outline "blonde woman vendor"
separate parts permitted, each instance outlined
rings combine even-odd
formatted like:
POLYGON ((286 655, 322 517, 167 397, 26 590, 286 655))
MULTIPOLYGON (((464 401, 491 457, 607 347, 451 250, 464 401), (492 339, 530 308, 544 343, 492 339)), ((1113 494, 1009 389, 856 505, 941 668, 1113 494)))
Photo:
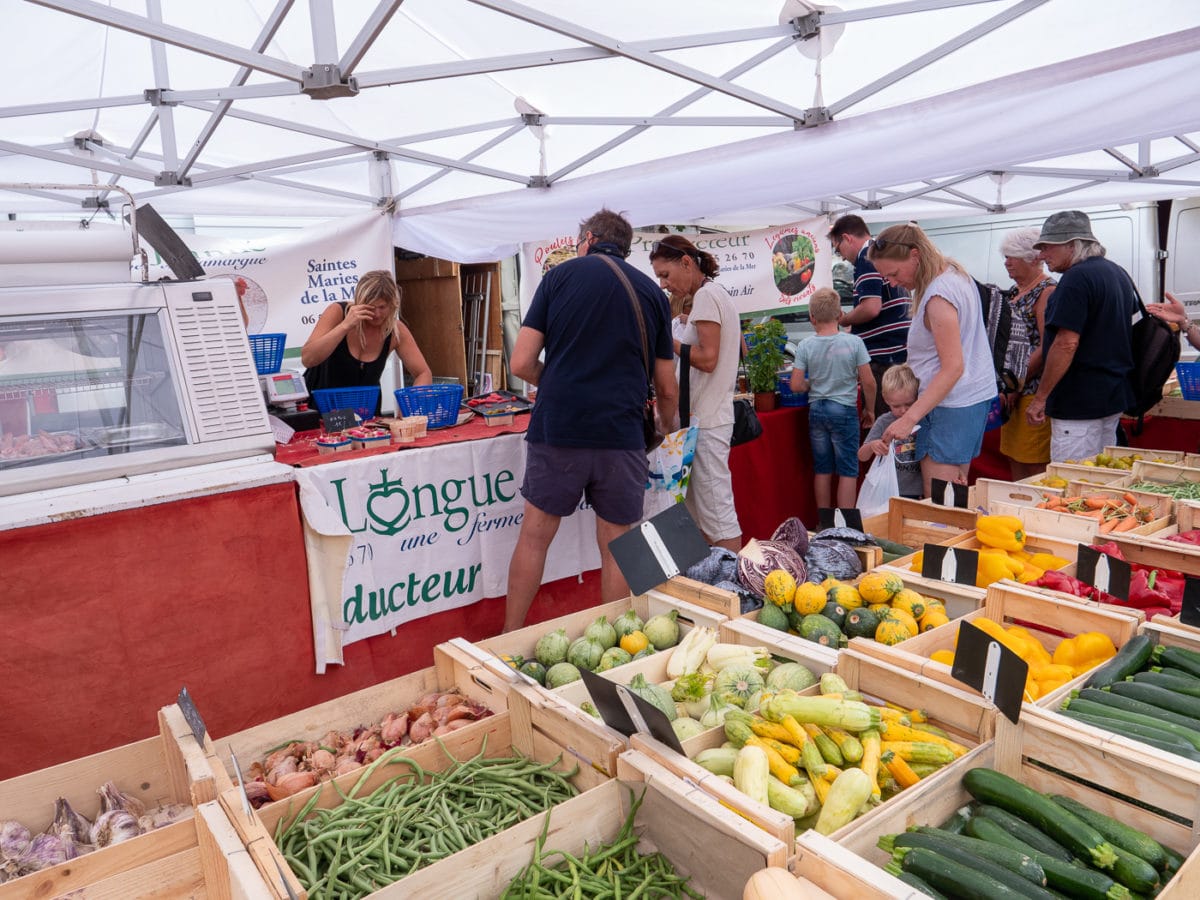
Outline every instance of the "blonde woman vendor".
POLYGON ((407 383, 411 385, 432 384, 431 370, 410 331, 400 316, 400 290, 393 275, 385 270, 373 270, 362 275, 357 283, 352 303, 332 303, 323 312, 301 351, 301 361, 307 367, 303 377, 310 392, 317 389, 378 386, 390 352, 395 351, 409 376, 407 383))
MULTIPOLYGON (((692 305, 682 342, 677 336, 673 341, 676 355, 684 344, 689 345, 691 414, 699 420, 698 440, 685 503, 708 543, 735 551, 741 548, 741 529, 736 515, 728 457, 734 420, 733 405, 741 337, 740 319, 726 291, 713 281, 720 269, 716 259, 681 235, 669 235, 654 243, 649 258, 661 286, 672 295, 692 295, 692 305)), ((688 411, 680 410, 681 425, 687 419, 688 411)))

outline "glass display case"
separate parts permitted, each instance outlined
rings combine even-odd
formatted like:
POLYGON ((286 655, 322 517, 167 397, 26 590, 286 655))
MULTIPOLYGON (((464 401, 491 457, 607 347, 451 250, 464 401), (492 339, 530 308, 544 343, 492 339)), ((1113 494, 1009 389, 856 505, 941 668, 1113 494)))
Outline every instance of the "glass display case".
POLYGON ((274 443, 232 285, 225 283, 192 283, 80 286, 0 290, 0 496, 272 451, 274 443))

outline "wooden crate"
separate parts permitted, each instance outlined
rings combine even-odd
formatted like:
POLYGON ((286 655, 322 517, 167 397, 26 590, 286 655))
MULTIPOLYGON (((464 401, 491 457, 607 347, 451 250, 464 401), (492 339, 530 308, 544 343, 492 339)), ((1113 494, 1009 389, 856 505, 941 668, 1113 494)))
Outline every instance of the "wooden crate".
POLYGON ((173 853, 167 847, 149 848, 143 846, 138 854, 128 854, 122 864, 94 853, 75 859, 68 865, 32 875, 7 884, 4 896, 39 897, 69 897, 81 900, 124 900, 136 897, 183 897, 206 900, 269 900, 272 894, 216 800, 197 805, 194 819, 178 823, 172 845, 182 848, 173 853))
POLYGON ((839 898, 852 898, 856 900, 928 900, 927 895, 919 891, 825 836, 811 829, 798 836, 795 846, 796 852, 791 864, 794 872, 839 898))
POLYGON ((835 671, 839 650, 804 639, 798 635, 773 629, 759 623, 758 619, 759 611, 755 610, 745 616, 721 624, 718 638, 724 642, 767 647, 771 653, 801 662, 818 674, 835 671))
POLYGON ((1019 482, 1010 482, 983 478, 979 478, 974 485, 976 504, 979 508, 990 513, 994 504, 1003 503, 1012 506, 1034 507, 1048 495, 1060 495, 1064 489, 1019 482))
MULTIPOLYGON (((223 773, 214 774, 207 760, 213 754, 212 742, 206 738, 203 747, 194 740, 177 704, 159 710, 160 735, 13 778, 0 782, 0 820, 18 820, 34 834, 44 831, 53 821, 56 798, 63 797, 80 813, 94 820, 100 807, 97 791, 108 780, 150 808, 169 803, 196 805, 216 800, 217 792, 230 786, 223 773)), ((191 820, 184 820, 67 862, 0 885, 0 898, 50 897, 74 890, 90 890, 91 885, 112 877, 135 878, 132 872, 148 865, 155 867, 167 858, 188 853, 188 866, 198 874, 197 825, 191 820)))
MULTIPOLYGON (((1060 539, 1078 543, 1091 543, 1093 538, 1100 534, 1100 524, 1099 520, 1067 513, 1033 507, 1024 507, 1008 503, 996 502, 991 509, 992 514, 1016 516, 1024 522, 1027 535, 1031 533, 1046 536, 1053 535, 1060 539)), ((1149 534, 1159 531, 1171 523, 1169 512, 1137 527, 1124 534, 1149 534)), ((1088 493, 1115 493, 1118 497, 1124 492, 1119 489, 1100 487, 1086 491, 1088 493)), ((1069 484, 1067 490, 1080 487, 1077 482, 1069 484)), ((1157 495, 1145 495, 1158 497, 1158 501, 1165 500, 1171 503, 1170 499, 1157 495)), ((1156 502, 1155 509, 1161 508, 1161 504, 1156 502)))
MULTIPOLYGON (((1116 740, 1101 745, 1082 739, 1079 732, 1046 718, 1041 710, 1031 710, 1016 727, 1002 719, 997 722, 996 740, 972 752, 973 764, 996 769, 1039 791, 1065 795, 1130 825, 1188 857, 1178 873, 1157 896, 1162 900, 1188 900, 1200 895, 1200 854, 1192 853, 1200 837, 1194 825, 1200 804, 1200 778, 1161 763, 1116 740)), ((839 843, 871 865, 884 865, 889 856, 875 846, 880 835, 898 833, 913 825, 939 825, 972 799, 957 777, 922 782, 850 825, 844 834, 831 836, 839 843)), ((966 766, 953 773, 960 777, 966 766)))
MULTIPOLYGON (((1127 561, 1157 568, 1179 571, 1189 575, 1200 576, 1200 546, 1165 540, 1166 536, 1179 531, 1177 525, 1174 532, 1167 528, 1147 535, 1129 533, 1098 535, 1094 543, 1112 542, 1116 544, 1127 561)), ((1188 507, 1186 514, 1189 519, 1195 516, 1195 508, 1188 507)), ((1192 527, 1200 527, 1199 522, 1192 527)))
POLYGON ((963 509, 938 505, 928 501, 920 501, 897 497, 892 497, 889 502, 887 532, 884 536, 888 540, 918 549, 926 543, 944 543, 965 532, 974 530, 977 513, 972 509, 963 509))
MULTIPOLYGON (((1150 481, 1168 484, 1181 481, 1194 482, 1200 482, 1200 467, 1183 461, 1176 463, 1162 463, 1145 460, 1135 462, 1131 471, 1131 477, 1136 481, 1150 481)), ((1186 456, 1197 456, 1192 453, 1186 456)))
MULTIPOLYGON (((582 635, 587 626, 603 615, 611 622, 631 608, 644 620, 676 609, 682 636, 692 627, 705 626, 716 628, 728 618, 726 614, 665 593, 657 589, 642 594, 576 612, 477 642, 477 646, 497 657, 519 655, 528 659, 533 657, 538 638, 562 627, 571 641, 582 635)), ((696 586, 700 582, 689 582, 696 586)))
MULTIPOLYGON (((1056 536, 1044 533, 1032 533, 1027 527, 1025 549, 1031 553, 1045 552, 1070 560, 1077 560, 1079 540, 1056 536)), ((984 545, 978 539, 974 530, 964 533, 946 542, 947 546, 978 550, 983 549, 984 545)), ((916 553, 898 559, 880 568, 895 571, 902 576, 920 574, 910 569, 916 553)), ((984 589, 961 585, 954 585, 956 589, 968 593, 973 590, 983 593, 984 589)), ((1017 515, 1021 519, 1025 518, 1014 511, 1005 514, 1017 515)), ((1084 543, 1092 543, 1089 537, 1084 543)), ((927 584, 935 580, 925 579, 927 584)), ((1047 512, 1043 510, 1033 510, 1037 512, 1047 512)))
MULTIPOLYGON (((345 730, 380 722, 388 713, 402 713, 428 693, 456 688, 469 698, 498 713, 506 710, 510 681, 482 666, 478 658, 453 641, 435 647, 433 666, 349 694, 213 740, 219 759, 211 758, 213 774, 229 779, 235 775, 230 754, 235 753, 243 772, 256 760, 261 761, 268 751, 287 741, 318 741, 331 730, 345 730)), ((226 779, 225 788, 232 786, 226 779)))
MULTIPOLYGON (((929 658, 935 651, 954 649, 960 621, 969 621, 982 616, 1004 625, 1020 624, 1036 636, 1051 653, 1067 634, 1072 636, 1088 631, 1105 633, 1119 649, 1134 636, 1143 622, 1141 610, 1086 601, 1057 592, 1004 580, 989 586, 983 608, 896 645, 889 646, 863 639, 851 640, 851 649, 874 657, 937 682, 969 690, 951 676, 951 667, 929 658)), ((1088 676, 1082 675, 1035 702, 1038 706, 1056 705, 1088 676)))
MULTIPOLYGON (((1106 744, 1113 740, 1126 744, 1141 754, 1157 759, 1164 765, 1174 764, 1191 773, 1191 777, 1200 783, 1200 763, 1142 743, 1135 738, 1119 735, 1109 730, 1084 724, 1062 715, 1060 711, 1062 702, 1069 696, 1069 692, 1058 691, 1050 695, 1048 701, 1037 703, 1040 713, 1067 728, 1075 728, 1085 740, 1095 744, 1106 744)), ((1179 647, 1200 652, 1200 630, 1181 625, 1175 620, 1158 616, 1151 622, 1142 624, 1138 630, 1155 644, 1168 647, 1179 647)), ((1083 677, 1074 687, 1078 689, 1087 678, 1083 677)))
MULTIPOLYGON (((648 594, 656 595, 651 601, 656 609, 664 596, 668 597, 728 618, 735 618, 741 615, 740 598, 736 593, 723 589, 683 576, 675 576, 648 594)), ((687 607, 679 607, 683 610, 691 610, 687 607)))
MULTIPOLYGON (((996 711, 971 692, 933 681, 875 658, 857 653, 851 647, 839 655, 839 673, 851 690, 857 690, 871 702, 891 702, 907 708, 920 708, 926 711, 931 722, 943 728, 958 742, 974 749, 993 738, 996 711)), ((690 781, 764 830, 792 846, 796 838, 794 822, 791 818, 749 798, 720 778, 709 773, 690 759, 702 750, 722 745, 724 738, 723 728, 713 728, 683 743, 686 758, 647 735, 637 733, 631 737, 631 747, 643 752, 681 777, 690 781)), ((923 781, 941 779, 973 755, 972 751, 923 781)), ((889 805, 889 801, 862 817, 867 819, 889 805)))
MULTIPOLYGON (((563 771, 576 770, 570 780, 582 794, 610 780, 610 776, 576 759, 568 749, 577 742, 590 740, 590 735, 580 734, 571 722, 549 714, 535 706, 523 705, 520 690, 509 694, 510 709, 477 723, 484 727, 456 730, 437 742, 429 742, 399 751, 427 772, 444 771, 455 760, 470 759, 482 753, 485 758, 507 756, 517 752, 563 771)), ((289 897, 278 874, 281 869, 292 893, 303 900, 307 893, 273 841, 272 835, 281 821, 290 821, 315 794, 317 808, 338 807, 363 776, 363 772, 352 772, 246 815, 241 792, 235 789, 222 793, 220 802, 258 868, 280 900, 289 897)), ((535 839, 542 826, 542 816, 536 816, 496 836, 428 866, 368 896, 383 898, 453 896, 473 896, 446 892, 446 886, 471 877, 474 870, 500 865, 515 833, 522 845, 535 839)), ((379 766, 359 789, 364 795, 409 768, 403 763, 379 766)), ((559 821, 570 822, 577 807, 562 805, 559 821)), ((612 747, 613 758, 623 747, 612 747)))
POLYGON ((1149 507, 1155 520, 1170 519, 1174 516, 1174 501, 1171 497, 1157 493, 1134 490, 1127 487, 1116 487, 1111 485, 1100 487, 1073 481, 1066 487, 1064 496, 1068 499, 1088 495, 1096 495, 1120 501, 1125 499, 1123 495, 1128 494, 1135 498, 1138 506, 1149 507))

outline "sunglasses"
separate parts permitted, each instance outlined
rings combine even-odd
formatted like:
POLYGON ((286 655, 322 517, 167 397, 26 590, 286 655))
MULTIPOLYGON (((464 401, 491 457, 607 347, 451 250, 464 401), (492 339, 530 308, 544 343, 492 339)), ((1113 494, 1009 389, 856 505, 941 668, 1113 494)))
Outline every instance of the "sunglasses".
POLYGON ((889 240, 882 238, 877 238, 873 240, 874 247, 881 251, 886 251, 889 247, 896 246, 903 247, 912 250, 917 249, 915 245, 909 243, 893 240, 889 240))
POLYGON ((650 257, 653 258, 659 255, 668 255, 672 258, 680 258, 692 255, 686 251, 660 241, 655 241, 651 244, 650 257))

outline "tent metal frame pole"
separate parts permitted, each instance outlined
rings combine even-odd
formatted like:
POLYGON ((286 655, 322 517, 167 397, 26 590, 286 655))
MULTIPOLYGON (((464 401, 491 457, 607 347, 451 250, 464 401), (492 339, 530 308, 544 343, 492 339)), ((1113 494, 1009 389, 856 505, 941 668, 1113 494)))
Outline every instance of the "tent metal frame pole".
MULTIPOLYGON (((360 88, 391 85, 505 71, 521 70, 617 57, 619 53, 603 48, 592 46, 523 53, 372 71, 356 76, 360 88)), ((793 44, 796 36, 794 28, 789 24, 709 33, 656 38, 644 41, 624 42, 623 47, 650 53, 787 37, 793 44)))
POLYGON ((332 0, 308 0, 311 39, 312 39, 314 64, 334 64, 338 57, 335 19, 333 9, 332 0))
MULTIPOLYGON (((551 184, 645 131, 646 126, 635 126, 561 167, 549 176, 548 180, 551 184)), ((722 78, 735 78, 758 66, 794 45, 794 33, 790 36, 778 41, 722 74, 722 78)), ((669 116, 687 107, 708 95, 711 91, 705 88, 698 88, 679 100, 659 110, 657 116, 669 116)))
POLYGON ((1080 190, 1106 183, 1103 179, 1088 181, 1020 200, 1008 202, 1005 207, 1010 211, 1055 197, 1076 192, 1080 190))
POLYGON ((541 125, 596 126, 697 127, 709 126, 775 128, 794 128, 794 120, 779 116, 694 116, 690 117, 654 116, 560 116, 546 115, 541 118, 541 125))
MULTIPOLYGON (((497 146, 525 130, 524 123, 512 127, 461 157, 462 161, 468 161, 497 146)), ((449 174, 454 170, 445 167, 393 197, 393 202, 398 204, 408 197, 449 174)))
MULTIPOLYGON (((172 105, 162 105, 157 108, 157 121, 165 168, 161 179, 167 181, 167 171, 173 173, 171 177, 178 179, 179 161, 172 105)), ((150 40, 150 48, 155 87, 160 91, 169 88, 170 80, 165 45, 159 40, 150 40)), ((148 18, 157 23, 162 24, 161 0, 146 0, 148 18)))
POLYGON ((910 0, 910 2, 901 2, 867 9, 821 14, 821 24, 840 24, 858 21, 865 21, 909 14, 942 10, 951 8, 998 2, 1001 0, 910 0))
POLYGON ((145 17, 125 12, 91 0, 28 0, 28 2, 170 44, 257 70, 299 83, 303 77, 303 67, 258 53, 184 29, 154 22, 145 17))
POLYGON ((157 173, 140 168, 135 168, 128 164, 108 162, 103 160, 89 159, 74 155, 40 150, 34 147, 0 139, 0 150, 5 150, 13 153, 35 157, 48 161, 86 169, 93 169, 115 174, 125 175, 132 178, 153 182, 157 173))
MULTIPOLYGON (((232 104, 233 100, 221 100, 202 127, 180 167, 181 175, 186 176, 193 167, 232 104)), ((270 43, 294 4, 295 0, 279 0, 263 25, 251 46, 252 51, 263 52, 270 43)), ((245 84, 253 70, 246 66, 241 66, 231 81, 230 87, 239 87, 245 84)))
POLYGON ((91 109, 99 109, 146 105, 146 99, 144 94, 97 98, 84 98, 78 100, 0 107, 0 118, 10 118, 79 111, 91 109))
POLYGON ((403 0, 381 0, 347 47, 338 62, 338 67, 344 78, 351 74, 403 2, 403 0))
POLYGON ((829 104, 829 113, 835 117, 846 110, 910 75, 927 67, 938 60, 988 34, 1006 24, 1045 4, 1049 0, 1021 0, 1017 4, 956 36, 834 103, 829 104))
POLYGON ((468 0, 473 3, 547 29, 577 40, 607 49, 631 60, 687 80, 743 101, 794 119, 803 119, 805 111, 791 105, 674 61, 633 47, 604 34, 581 27, 510 0, 468 0))

